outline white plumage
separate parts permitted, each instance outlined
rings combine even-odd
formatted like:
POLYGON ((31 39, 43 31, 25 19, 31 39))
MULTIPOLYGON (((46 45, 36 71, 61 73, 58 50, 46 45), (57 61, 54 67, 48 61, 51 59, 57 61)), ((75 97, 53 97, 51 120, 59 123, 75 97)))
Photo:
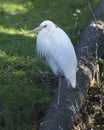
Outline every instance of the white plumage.
POLYGON ((57 75, 63 75, 66 79, 69 86, 70 82, 72 86, 74 89, 76 86, 76 76, 77 64, 77 60, 74 48, 71 41, 70 40, 66 33, 60 28, 55 25, 52 21, 46 20, 45 21, 41 23, 39 27, 36 28, 29 32, 30 33, 34 32, 38 32, 37 41, 37 50, 38 54, 44 57, 51 68, 54 74, 57 75))

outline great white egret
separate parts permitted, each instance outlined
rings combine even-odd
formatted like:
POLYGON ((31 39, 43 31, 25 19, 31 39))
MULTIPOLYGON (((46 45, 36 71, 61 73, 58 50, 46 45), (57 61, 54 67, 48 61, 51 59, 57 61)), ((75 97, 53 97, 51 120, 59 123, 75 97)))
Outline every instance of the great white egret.
POLYGON ((46 61, 52 70, 55 75, 59 76, 59 84, 58 99, 58 103, 59 105, 60 96, 61 80, 61 76, 64 76, 67 81, 68 85, 68 87, 70 83, 73 88, 77 87, 76 86, 76 76, 77 64, 77 60, 75 52, 73 45, 71 41, 67 35, 62 29, 55 25, 52 21, 48 20, 45 20, 36 28, 32 30, 28 33, 38 32, 37 39, 37 46, 36 44, 37 51, 40 56, 45 57, 46 61))

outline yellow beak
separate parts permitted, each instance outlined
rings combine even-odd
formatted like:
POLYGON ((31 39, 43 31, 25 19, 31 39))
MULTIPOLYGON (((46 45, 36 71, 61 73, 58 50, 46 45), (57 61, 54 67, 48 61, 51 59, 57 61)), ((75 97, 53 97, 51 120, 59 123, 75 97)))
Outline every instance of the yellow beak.
POLYGON ((28 32, 27 34, 36 33, 38 32, 43 28, 39 26, 39 27, 36 28, 28 32))

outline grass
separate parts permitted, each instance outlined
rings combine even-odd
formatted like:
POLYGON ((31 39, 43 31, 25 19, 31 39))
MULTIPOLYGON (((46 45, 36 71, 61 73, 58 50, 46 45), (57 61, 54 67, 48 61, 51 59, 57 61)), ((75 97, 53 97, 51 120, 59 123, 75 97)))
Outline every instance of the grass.
MULTIPOLYGON (((90 18, 91 12, 89 9, 88 4, 81 0, 72 1, 66 0, 55 0, 51 1, 47 0, 43 1, 39 0, 38 1, 34 0, 0 0, 0 130, 19 130, 23 129, 25 130, 32 129, 32 127, 41 116, 43 116, 44 111, 48 103, 51 101, 52 97, 50 94, 47 84, 43 85, 40 81, 41 78, 39 74, 39 70, 49 70, 47 66, 42 63, 36 56, 35 45, 36 34, 31 35, 27 35, 27 32, 37 26, 41 22, 46 19, 50 19, 58 25, 65 30, 70 37, 74 44, 77 42, 79 38, 78 31, 81 31, 85 26, 90 18)), ((91 3, 92 7, 95 7, 99 0, 92 0, 91 3)))

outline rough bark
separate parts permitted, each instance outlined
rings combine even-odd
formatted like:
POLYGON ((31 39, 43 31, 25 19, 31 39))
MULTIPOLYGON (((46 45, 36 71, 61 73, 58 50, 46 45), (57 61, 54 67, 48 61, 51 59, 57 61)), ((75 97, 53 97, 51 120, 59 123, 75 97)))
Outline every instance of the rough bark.
MULTIPOLYGON (((94 79, 99 78, 99 69, 96 60, 98 57, 104 55, 104 35, 102 30, 104 25, 103 26, 104 16, 104 8, 103 10, 104 4, 104 0, 101 0, 95 11, 96 17, 96 18, 100 20, 101 29, 99 26, 99 23, 96 21, 98 24, 92 24, 93 19, 90 21, 88 25, 83 32, 82 36, 80 40, 76 46, 76 53, 78 58, 78 62, 77 81, 77 86, 75 89, 69 88, 66 84, 66 82, 63 78, 63 83, 61 89, 61 95, 60 104, 57 108, 53 105, 57 102, 57 93, 54 100, 54 102, 46 112, 46 114, 44 118, 42 120, 40 124, 39 130, 72 130, 73 125, 79 110, 84 102, 84 100, 89 88, 93 83, 94 79), (99 8, 102 8, 102 10, 99 11, 99 8)), ((99 83, 99 79, 97 79, 97 83, 99 83)))

